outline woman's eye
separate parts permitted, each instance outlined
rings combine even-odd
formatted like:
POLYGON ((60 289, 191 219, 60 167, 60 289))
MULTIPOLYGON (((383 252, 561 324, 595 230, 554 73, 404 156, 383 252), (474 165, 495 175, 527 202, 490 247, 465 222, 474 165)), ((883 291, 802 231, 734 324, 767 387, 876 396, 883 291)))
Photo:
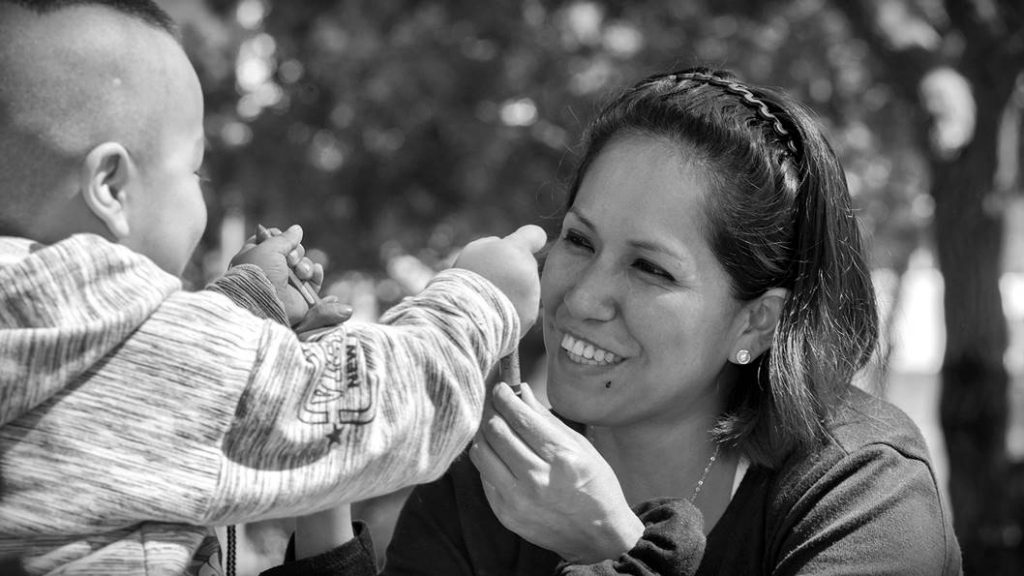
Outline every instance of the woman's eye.
POLYGON ((634 267, 644 273, 670 281, 674 281, 674 277, 664 269, 646 260, 638 260, 634 263, 634 267))
POLYGON ((564 235, 564 240, 568 243, 574 246, 586 249, 591 249, 592 245, 588 239, 580 233, 573 230, 567 230, 564 235))

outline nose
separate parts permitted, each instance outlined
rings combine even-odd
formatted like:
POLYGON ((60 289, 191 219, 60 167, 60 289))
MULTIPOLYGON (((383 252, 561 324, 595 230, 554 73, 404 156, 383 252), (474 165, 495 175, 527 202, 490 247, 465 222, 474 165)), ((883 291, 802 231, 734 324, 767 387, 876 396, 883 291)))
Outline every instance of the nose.
POLYGON ((616 299, 617 279, 613 270, 597 261, 593 262, 578 274, 566 292, 563 300, 568 311, 575 319, 588 320, 607 321, 615 317, 616 311, 616 299))

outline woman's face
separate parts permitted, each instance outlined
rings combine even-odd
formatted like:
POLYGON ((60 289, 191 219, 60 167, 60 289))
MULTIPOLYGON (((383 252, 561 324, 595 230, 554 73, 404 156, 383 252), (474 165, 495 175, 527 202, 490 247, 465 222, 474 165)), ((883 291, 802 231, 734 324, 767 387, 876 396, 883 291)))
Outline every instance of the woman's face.
POLYGON ((698 164, 690 161, 678 147, 653 137, 627 136, 610 141, 589 168, 546 261, 542 277, 543 327, 548 359, 548 395, 553 408, 564 416, 582 423, 606 426, 675 421, 689 413, 712 417, 721 411, 721 394, 716 383, 731 354, 741 327, 739 320, 742 303, 733 298, 727 274, 716 259, 705 239, 706 224, 700 203, 708 191, 698 164))

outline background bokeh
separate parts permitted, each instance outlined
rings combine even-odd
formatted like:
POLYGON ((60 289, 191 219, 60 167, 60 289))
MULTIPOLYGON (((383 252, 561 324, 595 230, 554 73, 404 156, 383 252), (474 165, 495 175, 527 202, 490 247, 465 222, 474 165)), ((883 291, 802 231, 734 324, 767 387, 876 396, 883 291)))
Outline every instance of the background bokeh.
MULTIPOLYGON (((885 321, 884 347, 859 382, 894 401, 914 417, 928 438, 944 493, 951 501, 968 575, 1024 574, 1024 220, 1021 167, 1024 102, 1024 9, 1019 0, 641 0, 625 1, 323 0, 164 0, 160 2, 181 25, 184 45, 195 63, 206 90, 210 224, 187 278, 195 288, 221 273, 258 221, 271 227, 302 223, 311 255, 328 269, 327 291, 353 303, 360 317, 371 319, 408 293, 415 292, 469 240, 480 235, 505 234, 530 221, 554 230, 581 129, 609 94, 657 71, 700 64, 728 68, 751 81, 783 87, 814 108, 844 163, 865 232, 885 321)), ((252 571, 276 558, 287 521, 246 526, 243 565, 252 571)), ((371 523, 382 552, 400 494, 357 505, 356 511, 371 523)), ((524 371, 542 384, 539 335, 531 333, 523 344, 524 371)))

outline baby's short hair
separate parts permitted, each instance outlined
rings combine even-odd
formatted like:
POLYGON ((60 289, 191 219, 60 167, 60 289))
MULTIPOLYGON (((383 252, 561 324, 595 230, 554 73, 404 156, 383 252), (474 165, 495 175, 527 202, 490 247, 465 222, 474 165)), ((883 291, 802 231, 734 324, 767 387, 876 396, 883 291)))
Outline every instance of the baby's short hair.
POLYGON ((152 0, 0 0, 1 3, 13 4, 40 14, 49 13, 76 6, 102 6, 142 21, 148 24, 166 31, 172 35, 177 37, 177 29, 174 22, 170 16, 152 0))
POLYGON ((115 114, 123 121, 134 109, 116 106, 104 98, 115 91, 93 85, 107 75, 88 74, 91 88, 82 91, 75 78, 65 77, 66 66, 85 57, 76 49, 75 56, 66 58, 44 48, 21 42, 22 32, 30 37, 36 24, 43 26, 48 19, 64 22, 60 17, 77 8, 97 13, 83 19, 87 28, 78 27, 73 40, 65 36, 40 36, 41 41, 72 45, 91 43, 105 48, 93 48, 99 58, 111 57, 110 63, 96 64, 97 70, 107 70, 112 78, 117 76, 124 64, 117 61, 112 47, 118 45, 118 39, 106 37, 109 31, 125 21, 158 36, 165 34, 174 42, 181 43, 176 26, 168 14, 152 0, 0 0, 0 205, 0 235, 28 236, 35 231, 49 200, 67 192, 60 189, 62 180, 97 142, 92 139, 99 126, 109 127, 112 119, 98 116, 101 112, 115 114), (92 38, 96 22, 112 22, 98 38, 92 38), (49 53, 49 60, 36 61, 35 56, 49 53))

